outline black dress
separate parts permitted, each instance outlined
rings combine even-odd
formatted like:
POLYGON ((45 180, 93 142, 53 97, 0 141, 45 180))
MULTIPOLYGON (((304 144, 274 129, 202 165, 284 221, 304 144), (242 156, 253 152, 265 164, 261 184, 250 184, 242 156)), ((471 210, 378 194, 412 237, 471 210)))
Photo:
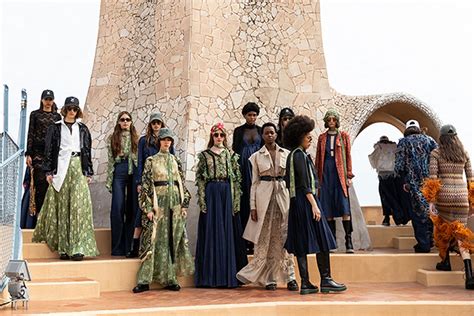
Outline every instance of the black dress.
POLYGON ((311 253, 328 252, 329 250, 336 249, 336 243, 328 225, 316 193, 316 188, 318 187, 317 176, 313 163, 309 156, 300 148, 293 150, 287 160, 287 174, 285 178, 287 186, 290 190, 290 205, 288 221, 288 235, 285 247, 289 253, 295 254, 297 256, 304 256, 311 253), (313 219, 312 207, 306 197, 307 193, 312 193, 321 212, 321 218, 319 222, 313 219))

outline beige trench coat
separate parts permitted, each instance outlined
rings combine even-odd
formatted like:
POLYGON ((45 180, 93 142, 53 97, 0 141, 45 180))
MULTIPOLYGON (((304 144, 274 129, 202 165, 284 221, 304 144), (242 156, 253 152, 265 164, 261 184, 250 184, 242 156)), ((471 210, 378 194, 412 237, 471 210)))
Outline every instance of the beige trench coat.
POLYGON ((283 215, 282 232, 286 237, 289 204, 290 202, 288 189, 286 188, 285 181, 260 181, 260 176, 285 176, 286 163, 289 151, 280 147, 277 145, 275 162, 276 166, 274 166, 270 153, 264 146, 258 151, 253 154, 249 159, 252 166, 252 182, 250 196, 250 208, 257 210, 258 221, 253 221, 250 217, 243 235, 243 238, 254 243, 258 242, 264 219, 271 199, 275 192, 276 203, 283 215))

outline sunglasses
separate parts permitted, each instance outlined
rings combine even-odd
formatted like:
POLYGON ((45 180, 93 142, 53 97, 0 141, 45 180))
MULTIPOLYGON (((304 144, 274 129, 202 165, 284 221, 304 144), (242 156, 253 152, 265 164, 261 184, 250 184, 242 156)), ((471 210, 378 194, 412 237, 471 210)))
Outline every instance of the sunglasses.
POLYGON ((226 135, 223 133, 215 133, 214 132, 213 137, 218 138, 219 137, 224 138, 226 135))
POLYGON ((51 101, 54 99, 47 97, 49 98, 44 98, 45 101, 51 101))
POLYGON ((337 119, 334 117, 330 117, 326 120, 329 122, 332 121, 337 122, 337 119))
POLYGON ((77 112, 79 111, 79 108, 75 106, 67 106, 66 109, 66 111, 70 111, 77 112))
POLYGON ((292 119, 294 117, 286 116, 282 118, 282 121, 288 121, 292 119))
POLYGON ((131 122, 131 119, 129 118, 120 118, 120 120, 119 121, 123 123, 124 122, 131 122))
POLYGON ((155 120, 156 121, 152 121, 151 124, 152 125, 161 125, 162 124, 161 121, 155 120))

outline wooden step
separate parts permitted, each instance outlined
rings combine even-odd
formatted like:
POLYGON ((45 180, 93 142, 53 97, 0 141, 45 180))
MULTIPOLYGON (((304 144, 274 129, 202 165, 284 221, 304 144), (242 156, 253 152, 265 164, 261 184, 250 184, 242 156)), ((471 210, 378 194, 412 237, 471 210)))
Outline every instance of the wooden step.
POLYGON ((381 224, 383 220, 383 216, 382 207, 380 206, 363 206, 361 207, 366 223, 369 225, 381 225, 381 224))
POLYGON ((372 248, 393 248, 394 244, 393 239, 399 236, 413 236, 413 228, 411 225, 399 226, 391 226, 387 227, 382 225, 367 225, 368 232, 372 242, 372 248))
MULTIPOLYGON (((28 259, 49 259, 58 258, 59 255, 55 252, 53 252, 48 248, 46 244, 40 243, 31 243, 33 232, 35 230, 27 229, 22 229, 23 245, 23 258, 28 259)), ((109 255, 111 251, 111 237, 110 228, 95 228, 95 235, 98 249, 101 255, 109 255)))
POLYGON ((26 283, 29 291, 30 299, 34 301, 68 300, 83 299, 96 298, 100 297, 100 285, 97 281, 85 278, 60 278, 56 279, 37 279, 26 283))
POLYGON ((417 242, 414 236, 399 236, 398 237, 394 237, 393 242, 393 246, 395 249, 404 250, 413 250, 413 247, 417 242))
MULTIPOLYGON (((417 282, 417 269, 432 269, 439 260, 438 253, 420 254, 408 253, 387 249, 386 251, 358 252, 354 254, 341 254, 337 253, 331 255, 331 268, 333 277, 342 282, 417 282)), ((46 259, 30 261, 28 265, 33 279, 45 279, 53 277, 61 278, 72 277, 83 277, 98 281, 102 292, 117 291, 130 291, 136 284, 136 277, 141 261, 137 259, 113 259, 100 257, 93 259, 89 259, 79 262, 46 259)), ((319 282, 319 274, 314 255, 309 255, 308 262, 312 281, 319 282)), ((194 286, 193 276, 179 279, 180 284, 184 287, 190 287, 194 286)), ((455 261, 452 268, 461 270, 462 262, 455 261)), ((295 269, 298 266, 295 261, 295 269)))
POLYGON ((422 269, 418 269, 417 274, 417 282, 423 285, 428 287, 437 286, 464 286, 465 284, 464 271, 442 271, 422 269))
MULTIPOLYGON (((390 226, 388 227, 380 225, 366 225, 372 242, 372 248, 390 248, 394 247, 393 238, 401 236, 413 236, 413 229, 411 225, 399 226, 390 226)), ((34 230, 22 230, 23 236, 23 257, 27 259, 51 259, 58 258, 58 254, 50 251, 46 245, 31 243, 31 238, 34 230)), ((96 228, 95 231, 96 241, 101 255, 109 255, 110 253, 111 237, 110 228, 96 228)))

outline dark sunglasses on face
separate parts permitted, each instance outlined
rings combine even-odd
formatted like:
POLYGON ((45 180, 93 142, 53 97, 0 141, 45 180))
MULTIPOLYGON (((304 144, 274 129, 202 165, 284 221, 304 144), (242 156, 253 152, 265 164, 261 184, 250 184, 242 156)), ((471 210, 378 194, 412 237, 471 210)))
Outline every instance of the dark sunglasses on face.
POLYGON ((75 106, 67 106, 66 109, 66 111, 69 111, 78 112, 79 108, 75 106))
POLYGON ((328 122, 332 121, 337 122, 337 119, 333 117, 329 117, 327 120, 328 122))
POLYGON ((161 121, 155 120, 156 121, 152 121, 151 124, 154 125, 161 125, 161 121))
POLYGON ((224 138, 225 136, 225 134, 223 133, 215 133, 212 135, 216 138, 219 137, 224 138))
POLYGON ((123 122, 129 122, 132 120, 129 118, 120 118, 120 120, 118 121, 123 122))
POLYGON ((282 118, 282 121, 288 121, 292 119, 294 117, 286 116, 282 118))
POLYGON ((48 97, 48 98, 43 99, 46 101, 51 101, 54 99, 48 97))

